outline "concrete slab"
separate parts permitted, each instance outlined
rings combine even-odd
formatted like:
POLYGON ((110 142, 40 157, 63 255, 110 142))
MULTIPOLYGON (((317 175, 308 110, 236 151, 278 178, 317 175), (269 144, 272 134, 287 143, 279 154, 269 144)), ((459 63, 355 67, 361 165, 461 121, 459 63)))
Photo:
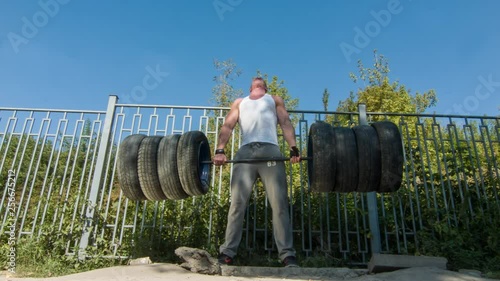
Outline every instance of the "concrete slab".
POLYGON ((304 268, 292 267, 288 268, 280 267, 263 267, 241 266, 221 266, 221 276, 248 277, 262 277, 286 279, 327 280, 337 279, 342 280, 355 278, 364 275, 368 273, 366 269, 333 268, 304 268))
POLYGON ((400 269, 408 268, 421 267, 433 267, 442 269, 446 269, 447 263, 447 259, 442 257, 418 256, 401 255, 381 254, 373 254, 371 259, 368 265, 368 271, 371 273, 378 273, 392 271, 400 269))

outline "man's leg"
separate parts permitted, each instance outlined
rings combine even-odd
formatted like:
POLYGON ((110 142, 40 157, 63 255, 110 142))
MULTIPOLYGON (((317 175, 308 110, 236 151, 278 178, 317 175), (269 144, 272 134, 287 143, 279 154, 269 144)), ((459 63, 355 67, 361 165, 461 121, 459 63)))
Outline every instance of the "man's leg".
MULTIPOLYGON (((244 216, 251 192, 255 181, 258 175, 257 172, 257 164, 238 163, 233 166, 233 173, 231 183, 231 202, 229 211, 224 244, 220 246, 219 252, 230 257, 236 256, 238 247, 241 241, 242 236, 244 216)), ((247 152, 248 148, 242 147, 235 158, 250 158, 251 154, 247 152)))
MULTIPOLYGON (((281 260, 289 256, 295 256, 296 253, 293 247, 293 242, 292 227, 290 222, 288 197, 287 192, 287 182, 284 162, 280 161, 272 162, 261 163, 259 166, 259 174, 262 180, 272 209, 273 231, 278 251, 279 256, 281 260)), ((274 145, 266 145, 264 149, 269 157, 283 157, 278 147, 274 145)))

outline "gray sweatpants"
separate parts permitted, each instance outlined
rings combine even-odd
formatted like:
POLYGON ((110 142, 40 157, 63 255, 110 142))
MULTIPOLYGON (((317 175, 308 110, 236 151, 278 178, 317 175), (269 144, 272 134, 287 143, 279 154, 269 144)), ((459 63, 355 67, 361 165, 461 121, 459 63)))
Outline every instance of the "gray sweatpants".
MULTIPOLYGON (((275 162, 239 163, 234 164, 231 185, 231 203, 228 215, 228 219, 224 244, 220 246, 220 252, 232 257, 236 255, 242 236, 244 216, 254 183, 259 176, 263 183, 272 211, 273 232, 280 259, 282 260, 288 256, 295 256, 295 251, 293 247, 292 227, 290 223, 285 166, 283 162, 277 161, 275 162)), ((233 159, 253 159, 275 157, 283 157, 278 146, 270 143, 254 142, 241 147, 233 159)))

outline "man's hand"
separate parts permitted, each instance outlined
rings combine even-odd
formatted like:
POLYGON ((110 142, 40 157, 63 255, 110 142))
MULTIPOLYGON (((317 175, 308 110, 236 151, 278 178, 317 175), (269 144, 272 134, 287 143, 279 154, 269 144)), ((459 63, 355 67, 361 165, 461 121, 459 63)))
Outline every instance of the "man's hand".
POLYGON ((215 154, 213 161, 214 165, 219 166, 225 164, 227 160, 226 155, 221 153, 222 154, 215 154))
POLYGON ((290 161, 294 164, 300 162, 300 153, 297 147, 296 146, 292 146, 290 150, 291 161, 290 159, 290 161))

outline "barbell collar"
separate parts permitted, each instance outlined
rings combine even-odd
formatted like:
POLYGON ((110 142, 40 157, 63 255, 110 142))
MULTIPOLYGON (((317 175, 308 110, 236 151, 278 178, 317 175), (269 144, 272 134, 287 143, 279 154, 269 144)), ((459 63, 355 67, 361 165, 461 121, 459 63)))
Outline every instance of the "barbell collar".
MULTIPOLYGON (((292 158, 280 157, 272 157, 268 158, 250 159, 228 160, 224 162, 226 163, 257 163, 261 162, 278 161, 290 161, 291 159, 292 158)), ((312 157, 301 157, 300 160, 312 160, 312 157)), ((213 164, 213 161, 201 161, 202 164, 213 164)))

